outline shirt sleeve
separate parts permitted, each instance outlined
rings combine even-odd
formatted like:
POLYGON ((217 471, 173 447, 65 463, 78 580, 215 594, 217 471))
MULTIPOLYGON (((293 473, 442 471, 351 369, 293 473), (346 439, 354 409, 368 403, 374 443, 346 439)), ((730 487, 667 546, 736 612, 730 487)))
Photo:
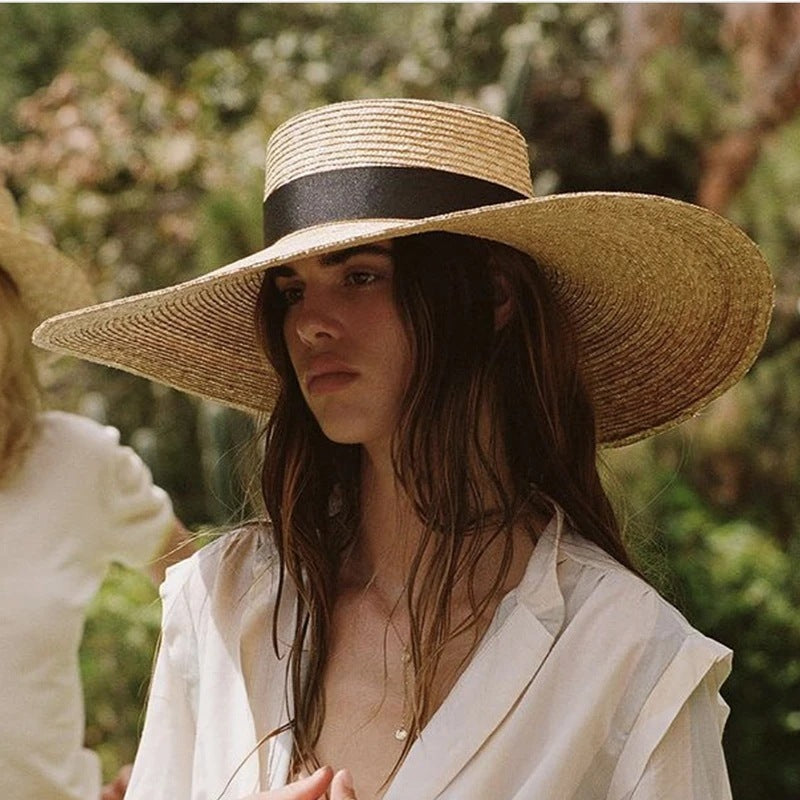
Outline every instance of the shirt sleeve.
POLYGON ((719 693, 720 687, 731 670, 732 654, 726 647, 696 633, 688 638, 672 662, 668 665, 641 711, 631 731, 616 768, 608 800, 731 800, 731 793, 721 741, 724 726, 729 710, 719 693))
POLYGON ((119 445, 119 433, 115 428, 107 427, 102 455, 101 494, 107 518, 106 537, 109 558, 132 567, 142 567, 158 555, 174 523, 173 509, 169 497, 162 489, 154 485, 149 468, 131 448, 119 445))
POLYGON ((189 800, 192 796, 192 779, 196 725, 197 645, 186 593, 194 559, 189 559, 167 569, 166 578, 160 589, 163 606, 162 636, 152 679, 144 727, 128 789, 125 795, 126 800, 189 800))
POLYGON ((689 800, 731 800, 731 793, 718 723, 720 707, 724 705, 712 681, 704 680, 695 690, 681 709, 648 761, 642 777, 631 796, 631 800, 671 800, 678 798, 689 800))

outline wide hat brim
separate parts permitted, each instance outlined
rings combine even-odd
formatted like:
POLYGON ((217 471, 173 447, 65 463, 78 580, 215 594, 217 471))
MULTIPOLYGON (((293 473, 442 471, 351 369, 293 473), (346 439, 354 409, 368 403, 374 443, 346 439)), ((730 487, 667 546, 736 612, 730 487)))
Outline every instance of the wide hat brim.
POLYGON ((35 331, 34 342, 42 347, 119 368, 249 412, 269 412, 278 393, 278 379, 256 342, 255 304, 265 270, 294 260, 373 241, 431 231, 443 231, 499 241, 531 255, 544 272, 577 334, 582 374, 593 396, 599 445, 623 445, 668 428, 691 416, 745 375, 764 342, 773 304, 773 284, 768 267, 755 244, 731 222, 703 208, 665 198, 638 194, 590 192, 535 198, 416 220, 361 220, 329 223, 287 235, 273 245, 201 277, 170 287, 76 311, 47 320, 35 331))
POLYGON ((17 227, 0 224, 0 268, 10 276, 17 288, 23 305, 35 323, 59 313, 96 303, 96 297, 87 276, 75 262, 55 248, 30 236, 17 227))

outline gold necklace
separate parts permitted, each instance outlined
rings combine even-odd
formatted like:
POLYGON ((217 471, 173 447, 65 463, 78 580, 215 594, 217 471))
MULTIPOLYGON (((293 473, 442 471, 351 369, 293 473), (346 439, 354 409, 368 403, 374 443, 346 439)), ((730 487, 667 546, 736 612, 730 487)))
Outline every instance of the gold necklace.
MULTIPOLYGON (((409 689, 409 672, 412 667, 412 658, 410 650, 394 622, 393 613, 400 601, 399 597, 393 609, 387 614, 386 618, 402 648, 401 660, 403 669, 403 704, 400 725, 394 730, 394 737, 398 742, 403 742, 409 737, 409 703, 408 699, 409 689)), ((374 575, 367 585, 366 589, 372 589, 381 597, 375 584, 375 577, 374 575)), ((404 586, 400 597, 406 591, 404 586)))
POLYGON ((412 658, 408 646, 401 636, 390 614, 387 619, 403 649, 401 659, 403 667, 403 705, 400 725, 394 732, 394 738, 398 741, 403 742, 407 739, 409 734, 408 725, 408 695, 409 673, 411 666, 412 658))

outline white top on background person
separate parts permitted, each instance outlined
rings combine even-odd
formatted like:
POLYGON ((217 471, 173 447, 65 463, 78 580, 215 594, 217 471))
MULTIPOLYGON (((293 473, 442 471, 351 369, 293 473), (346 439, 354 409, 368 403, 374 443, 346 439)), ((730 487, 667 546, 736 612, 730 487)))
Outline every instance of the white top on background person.
POLYGON ((81 271, 57 250, 25 234, 18 225, 12 196, 0 188, 0 490, 0 537, 2 544, 0 584, 0 797, 9 800, 93 800, 101 795, 101 771, 98 756, 84 748, 84 712, 78 653, 87 607, 113 561, 145 569, 159 582, 165 566, 160 556, 174 548, 183 532, 165 492, 153 485, 149 469, 130 448, 120 446, 117 430, 72 414, 39 411, 39 393, 29 340, 33 324, 51 313, 91 302, 93 296, 81 271))
POLYGON ((148 468, 130 448, 119 446, 119 432, 82 417, 51 411, 39 416, 36 435, 19 470, 0 487, 0 534, 2 538, 3 565, 0 586, 0 627, 3 639, 0 664, 0 796, 13 800, 82 800, 99 797, 102 780, 98 755, 83 748, 84 713, 78 656, 86 610, 113 561, 143 569, 159 556, 175 523, 168 496, 152 483, 148 468))
POLYGON ((743 377, 762 345, 771 313, 773 281, 756 246, 733 224, 699 207, 659 197, 613 193, 584 193, 533 198, 526 143, 513 125, 474 109, 422 100, 367 100, 326 106, 292 118, 274 133, 268 144, 263 249, 208 275, 167 288, 49 319, 33 336, 41 346, 113 365, 233 406, 267 414, 262 486, 268 519, 229 535, 171 571, 164 585, 164 642, 157 661, 143 738, 126 800, 305 800, 367 798, 422 800, 590 800, 728 800, 730 793, 720 740, 727 709, 717 693, 730 667, 730 651, 698 633, 638 575, 596 469, 597 447, 626 444, 675 426, 743 377))

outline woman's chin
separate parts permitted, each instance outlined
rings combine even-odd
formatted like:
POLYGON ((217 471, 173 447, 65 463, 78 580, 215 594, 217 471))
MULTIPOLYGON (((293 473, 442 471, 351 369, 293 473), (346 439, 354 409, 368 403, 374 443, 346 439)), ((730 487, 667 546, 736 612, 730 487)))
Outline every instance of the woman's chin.
POLYGON ((336 422, 326 421, 320 421, 320 427, 324 435, 331 441, 337 444, 348 445, 363 444, 365 440, 364 433, 359 426, 347 421, 336 422))
POLYGON ((324 435, 333 443, 344 445, 361 445, 371 449, 374 443, 384 441, 390 441, 391 437, 370 429, 366 426, 356 425, 351 422, 336 424, 328 423, 324 424, 320 423, 320 427, 324 435))
POLYGON ((323 431, 327 439, 336 444, 345 445, 357 445, 362 443, 357 436, 349 436, 345 434, 333 433, 328 433, 327 431, 323 431))

